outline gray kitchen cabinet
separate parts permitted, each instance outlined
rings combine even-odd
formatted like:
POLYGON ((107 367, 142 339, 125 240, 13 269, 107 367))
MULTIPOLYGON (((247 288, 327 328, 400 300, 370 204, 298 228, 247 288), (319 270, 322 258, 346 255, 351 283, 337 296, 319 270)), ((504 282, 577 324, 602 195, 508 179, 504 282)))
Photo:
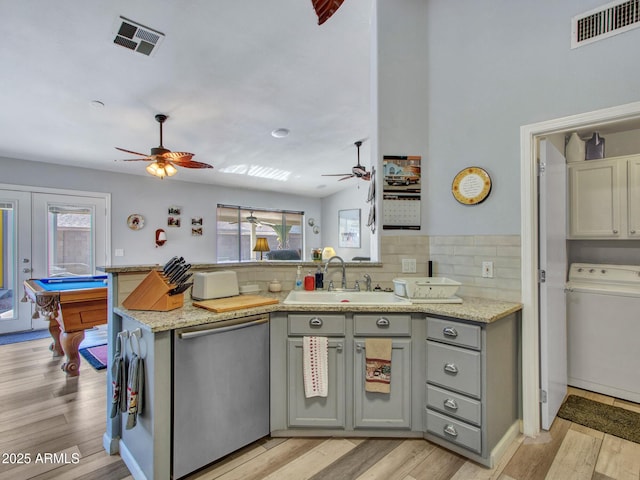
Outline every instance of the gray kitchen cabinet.
POLYGON ((288 338, 287 398, 288 402, 288 425, 292 427, 345 428, 345 389, 346 385, 345 370, 344 339, 328 339, 328 386, 327 397, 316 397, 306 398, 304 393, 303 374, 303 338, 288 338))
POLYGON ((411 375, 411 339, 392 338, 391 377, 390 394, 365 391, 365 371, 366 361, 365 338, 355 338, 354 360, 353 364, 354 370, 353 396, 354 400, 354 428, 402 428, 407 429, 411 427, 411 394, 412 390, 411 375))
POLYGON ((424 435, 421 411, 425 396, 421 386, 425 380, 424 333, 424 320, 421 316, 401 313, 375 314, 313 312, 309 313, 277 313, 271 315, 271 435, 334 435, 338 436, 359 435, 385 436, 403 430, 403 436, 416 437, 424 435), (328 336, 328 396, 306 398, 304 393, 302 344, 304 335, 328 336), (392 338, 391 394, 365 392, 366 340, 370 337, 392 338), (411 337, 414 330, 419 334, 416 338, 411 337))
POLYGON ((494 322, 483 324, 448 318, 427 317, 427 365, 425 414, 426 438, 487 466, 493 466, 494 459, 499 458, 510 441, 519 431, 519 333, 518 316, 513 314, 494 322))

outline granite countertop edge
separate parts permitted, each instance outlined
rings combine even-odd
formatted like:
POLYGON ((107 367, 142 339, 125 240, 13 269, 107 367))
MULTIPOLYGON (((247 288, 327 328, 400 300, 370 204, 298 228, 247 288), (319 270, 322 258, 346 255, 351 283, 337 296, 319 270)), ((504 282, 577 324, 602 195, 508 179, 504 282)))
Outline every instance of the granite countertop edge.
POLYGON ((289 292, 272 293, 268 292, 260 292, 262 296, 279 299, 279 303, 221 313, 217 313, 192 305, 191 300, 185 299, 185 305, 177 309, 165 312, 134 310, 118 307, 114 308, 115 313, 140 323, 143 328, 152 332, 159 332, 196 326, 248 316, 278 312, 339 312, 416 313, 438 315, 487 324, 491 323, 523 309, 521 303, 473 297, 464 297, 462 304, 403 304, 381 305, 360 305, 346 304, 334 305, 306 304, 290 305, 282 303, 289 292))

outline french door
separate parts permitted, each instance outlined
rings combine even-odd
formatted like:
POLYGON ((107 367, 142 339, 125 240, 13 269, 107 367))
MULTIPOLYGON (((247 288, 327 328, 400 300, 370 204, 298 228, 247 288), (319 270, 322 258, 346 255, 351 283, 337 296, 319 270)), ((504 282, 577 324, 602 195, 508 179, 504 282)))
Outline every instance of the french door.
POLYGON ((20 301, 23 295, 23 280, 33 278, 95 275, 97 266, 106 265, 109 260, 108 195, 75 195, 64 193, 34 192, 25 190, 0 189, 0 334, 46 328, 49 324, 41 319, 32 319, 32 304, 20 301))

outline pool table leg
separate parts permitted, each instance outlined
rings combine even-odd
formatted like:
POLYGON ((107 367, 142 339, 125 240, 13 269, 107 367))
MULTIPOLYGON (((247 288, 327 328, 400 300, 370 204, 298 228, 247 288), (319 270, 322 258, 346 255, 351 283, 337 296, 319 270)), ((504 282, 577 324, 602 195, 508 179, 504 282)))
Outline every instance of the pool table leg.
POLYGON ((64 351, 61 345, 60 340, 61 329, 56 318, 49 320, 49 331, 53 341, 49 348, 53 352, 53 356, 55 357, 64 356, 64 351))
POLYGON ((66 332, 62 331, 60 334, 60 342, 66 355, 66 362, 62 364, 61 369, 69 376, 77 376, 80 372, 80 363, 79 346, 85 337, 84 330, 72 332, 66 332))

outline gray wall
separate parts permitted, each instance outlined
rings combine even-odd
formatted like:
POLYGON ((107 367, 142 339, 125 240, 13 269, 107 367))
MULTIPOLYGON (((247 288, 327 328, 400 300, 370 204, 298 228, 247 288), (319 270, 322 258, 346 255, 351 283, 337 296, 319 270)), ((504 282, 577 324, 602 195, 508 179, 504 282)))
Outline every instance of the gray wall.
MULTIPOLYGON (((88 169, 58 166, 30 161, 0 158, 0 183, 50 188, 111 193, 111 265, 119 265, 163 263, 175 255, 183 256, 188 263, 213 263, 216 259, 216 204, 221 203, 248 206, 302 210, 310 217, 321 218, 321 200, 284 194, 237 189, 183 182, 175 178, 161 180, 148 176, 135 176, 88 169), (169 206, 182 206, 182 226, 178 228, 167 227, 167 210, 169 206), (146 221, 143 229, 136 231, 129 229, 126 222, 128 216, 133 213, 142 214, 146 221), (190 221, 192 217, 203 217, 203 236, 195 237, 191 235, 190 221), (161 248, 155 248, 155 232, 156 228, 163 228, 167 232, 168 242, 161 248), (124 257, 118 257, 114 255, 115 249, 124 249, 124 257)), ((308 226, 304 235, 309 239, 313 234, 308 226)))
MULTIPOLYGON (((418 62, 426 61, 428 69, 422 74, 412 58, 399 56, 394 48, 388 52, 383 45, 378 46, 380 68, 394 68, 396 96, 403 83, 411 80, 408 91, 418 84, 420 91, 413 104, 426 109, 424 122, 417 112, 411 113, 420 123, 416 136, 423 138, 427 146, 423 158, 423 226, 421 234, 434 235, 479 234, 517 234, 520 230, 520 126, 640 100, 640 64, 633 55, 640 43, 640 28, 574 50, 570 50, 570 23, 572 16, 604 4, 607 0, 542 0, 532 1, 486 0, 401 0, 397 1, 377 0, 379 29, 393 32, 397 43, 401 34, 409 50, 419 55, 418 62), (452 179, 459 170, 472 165, 484 167, 493 178, 493 192, 483 204, 471 207, 458 204, 450 193, 452 179), (404 17, 397 3, 408 6, 409 15, 404 17), (425 41, 417 47, 415 41, 425 41), (384 58, 388 54, 397 58, 384 58)), ((395 120, 408 108, 406 99, 400 98, 395 120)), ((420 147, 407 143, 413 154, 420 154, 420 147)), ((377 96, 386 97, 382 90, 377 96)))

